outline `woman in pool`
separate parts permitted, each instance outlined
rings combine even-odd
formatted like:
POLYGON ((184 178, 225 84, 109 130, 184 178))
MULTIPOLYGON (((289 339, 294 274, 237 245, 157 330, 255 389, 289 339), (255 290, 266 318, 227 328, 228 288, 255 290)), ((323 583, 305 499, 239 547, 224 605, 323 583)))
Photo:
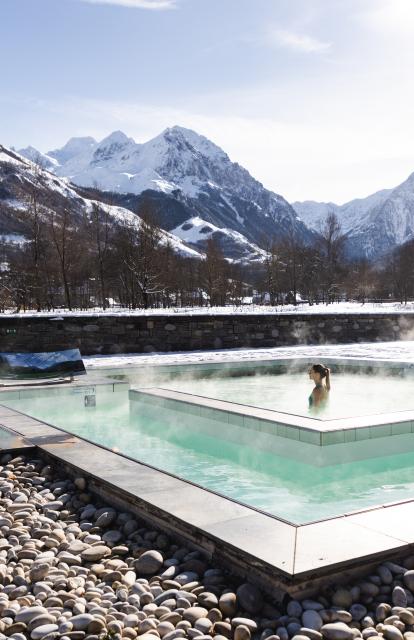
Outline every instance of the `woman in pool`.
POLYGON ((309 378, 314 381, 315 385, 309 398, 309 409, 312 411, 319 411, 325 408, 329 397, 330 385, 330 369, 321 364, 313 364, 309 370, 309 378))

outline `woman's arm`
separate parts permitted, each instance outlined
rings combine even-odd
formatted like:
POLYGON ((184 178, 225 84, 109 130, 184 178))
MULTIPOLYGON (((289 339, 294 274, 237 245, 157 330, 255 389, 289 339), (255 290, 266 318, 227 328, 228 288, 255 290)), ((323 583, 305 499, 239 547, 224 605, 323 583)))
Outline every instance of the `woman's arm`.
POLYGON ((331 387, 330 382, 330 370, 327 366, 326 368, 326 390, 329 391, 330 391, 331 387))

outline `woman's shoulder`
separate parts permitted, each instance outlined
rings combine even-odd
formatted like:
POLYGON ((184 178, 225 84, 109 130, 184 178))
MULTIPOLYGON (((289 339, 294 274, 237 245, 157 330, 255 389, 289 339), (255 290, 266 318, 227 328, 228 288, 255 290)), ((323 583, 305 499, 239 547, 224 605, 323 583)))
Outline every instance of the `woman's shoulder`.
POLYGON ((322 386, 315 386, 312 392, 313 395, 318 396, 322 396, 324 395, 326 391, 324 387, 322 386))

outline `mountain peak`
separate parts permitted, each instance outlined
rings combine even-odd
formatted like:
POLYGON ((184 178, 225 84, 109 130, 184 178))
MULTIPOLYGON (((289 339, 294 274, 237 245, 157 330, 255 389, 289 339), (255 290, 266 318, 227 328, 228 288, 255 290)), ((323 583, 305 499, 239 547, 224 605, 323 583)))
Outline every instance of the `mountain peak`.
POLYGON ((191 136, 196 136, 197 138, 201 138, 202 136, 193 130, 183 127, 179 125, 174 125, 171 127, 169 127, 164 130, 161 135, 170 134, 180 134, 184 136, 184 137, 188 134, 191 136))
POLYGON ((130 142, 134 142, 132 138, 130 138, 120 130, 116 130, 111 133, 99 142, 99 147, 105 147, 109 146, 113 144, 119 145, 123 145, 130 142))
POLYGON ((48 169, 56 165, 57 165, 57 160, 47 154, 44 154, 34 147, 30 145, 17 151, 18 153, 25 158, 44 168, 48 169))
POLYGON ((174 126, 166 129, 160 135, 169 142, 172 138, 176 138, 180 140, 183 140, 201 154, 212 159, 218 160, 220 159, 224 161, 228 160, 228 156, 221 148, 206 137, 192 130, 175 124, 174 126))
POLYGON ((61 164, 63 164, 69 160, 80 154, 91 150, 96 143, 96 140, 90 136, 86 136, 82 137, 71 137, 63 147, 48 152, 47 155, 57 160, 61 164))

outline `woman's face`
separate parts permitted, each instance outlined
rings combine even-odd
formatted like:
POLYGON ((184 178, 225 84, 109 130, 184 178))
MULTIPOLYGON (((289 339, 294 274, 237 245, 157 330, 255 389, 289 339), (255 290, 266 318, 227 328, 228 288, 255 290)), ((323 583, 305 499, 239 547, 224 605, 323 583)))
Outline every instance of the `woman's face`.
POLYGON ((313 367, 310 367, 308 372, 309 374, 309 378, 315 382, 316 383, 320 383, 321 379, 321 378, 320 374, 313 369, 313 367))

